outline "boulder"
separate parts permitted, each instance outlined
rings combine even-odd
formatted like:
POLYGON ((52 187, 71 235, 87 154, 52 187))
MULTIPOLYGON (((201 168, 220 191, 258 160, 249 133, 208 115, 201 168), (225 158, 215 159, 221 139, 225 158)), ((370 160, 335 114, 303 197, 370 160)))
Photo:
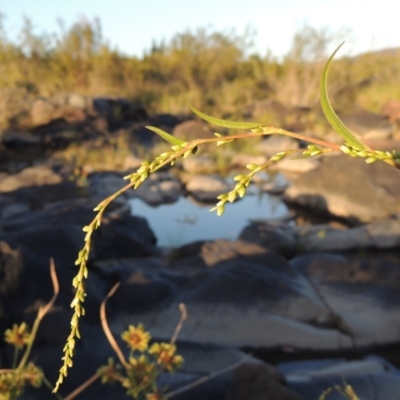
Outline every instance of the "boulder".
POLYGON ((30 114, 31 122, 34 127, 47 124, 58 117, 57 112, 57 106, 49 100, 44 98, 39 98, 34 101, 31 107, 30 114))
POLYGON ((289 186, 289 182, 288 181, 282 174, 278 173, 270 177, 269 181, 262 184, 261 187, 262 191, 263 191, 272 195, 282 195, 288 187, 289 186))
POLYGON ((177 201, 181 195, 181 184, 173 175, 168 172, 157 172, 152 174, 132 193, 133 197, 139 198, 148 204, 154 206, 162 204, 173 203, 177 201))
POLYGON ((360 110, 350 114, 340 115, 340 117, 343 122, 350 130, 363 139, 387 139, 392 135, 393 131, 393 127, 391 123, 384 118, 384 116, 377 114, 364 110, 360 110))
POLYGON ((231 190, 232 188, 225 180, 218 176, 198 175, 190 178, 186 184, 186 190, 197 200, 206 202, 215 201, 218 196, 231 190))
POLYGON ((11 174, 0 176, 0 193, 5 193, 14 191, 23 188, 34 186, 51 185, 60 183, 63 179, 60 175, 56 173, 49 167, 45 165, 39 165, 37 166, 31 167, 23 169, 22 171, 16 174, 11 174))
POLYGON ((84 111, 91 108, 92 104, 92 103, 91 99, 79 94, 75 93, 70 93, 67 98, 67 103, 70 107, 84 111))
POLYGON ((299 143, 297 140, 287 136, 281 135, 272 135, 262 140, 256 147, 257 150, 268 157, 270 157, 282 151, 295 150, 299 148, 299 143))
POLYGON ((267 365, 251 363, 253 364, 243 364, 234 371, 232 382, 226 395, 225 400, 263 400, 267 399, 282 400, 301 400, 301 397, 291 390, 283 386, 277 379, 276 375, 267 365))
POLYGON ((297 252, 298 248, 298 242, 295 230, 286 224, 276 224, 259 221, 251 221, 242 231, 239 236, 239 239, 250 243, 254 243, 258 245, 273 251, 287 258, 289 258, 297 252))
POLYGON ((268 250, 257 245, 240 241, 232 242, 222 240, 213 242, 202 242, 176 250, 175 259, 170 260, 170 272, 160 272, 162 279, 170 283, 175 289, 167 302, 160 303, 156 310, 136 312, 133 304, 130 314, 118 316, 118 323, 124 325, 128 320, 135 323, 142 322, 157 336, 164 339, 171 337, 179 317, 178 304, 182 302, 186 305, 190 317, 186 322, 180 334, 180 339, 191 342, 254 348, 282 348, 288 345, 301 349, 332 350, 352 347, 352 338, 346 333, 341 331, 336 324, 338 319, 325 307, 318 294, 301 273, 295 272, 283 258, 268 250))
POLYGON ((212 132, 208 125, 202 121, 198 120, 190 120, 177 124, 172 131, 172 135, 180 139, 188 141, 198 139, 214 137, 212 132))
POLYGON ((400 340, 400 263, 389 258, 365 258, 354 256, 346 258, 338 255, 321 253, 319 254, 309 254, 297 257, 290 261, 290 265, 307 279, 315 289, 321 300, 332 313, 337 316, 338 326, 345 333, 351 337, 352 345, 356 348, 393 344, 400 340))
MULTIPOLYGON (((87 191, 90 197, 99 201, 99 202, 115 193, 125 186, 128 182, 123 179, 123 175, 117 172, 96 172, 89 175, 87 179, 88 185, 87 191)), ((116 201, 119 202, 123 201, 124 202, 133 197, 133 190, 129 190, 117 197, 116 201)))
POLYGON ((236 154, 236 155, 232 157, 230 164, 232 166, 242 167, 246 167, 246 165, 254 163, 258 165, 261 165, 266 163, 268 158, 263 155, 256 155, 240 154, 236 154))
POLYGON ((310 251, 348 251, 364 249, 392 249, 397 248, 400 244, 400 217, 398 214, 394 217, 371 222, 371 223, 360 226, 346 229, 340 229, 325 225, 301 226, 296 229, 295 237, 296 236, 299 249, 310 251))
POLYGON ((352 218, 365 222, 388 217, 397 214, 400 210, 400 171, 382 162, 377 162, 373 164, 366 164, 363 159, 356 159, 343 155, 335 157, 326 158, 319 168, 301 175, 285 192, 286 201, 309 208, 330 213, 341 217, 352 218))
POLYGON ((392 125, 394 131, 394 135, 398 138, 400 131, 400 101, 396 100, 389 100, 383 107, 381 111, 382 116, 388 119, 392 125))
MULTIPOLYGON (((400 387, 400 371, 385 360, 375 356, 370 356, 362 360, 357 360, 349 361, 341 359, 316 360, 287 362, 278 365, 279 370, 285 374, 289 387, 305 399, 315 399, 320 398, 321 394, 329 388, 332 388, 337 385, 342 388, 346 384, 350 385, 356 394, 358 399, 374 399, 397 400, 400 387)), ((330 400, 341 400, 345 398, 334 389, 331 394, 326 397, 330 400)))
POLYGON ((312 158, 298 159, 288 157, 278 162, 272 164, 269 169, 271 171, 279 171, 293 173, 297 174, 304 173, 311 171, 318 168, 320 164, 320 160, 316 158, 312 158))
POLYGON ((215 168, 215 163, 210 157, 204 156, 197 156, 195 157, 189 157, 182 160, 182 166, 183 170, 189 173, 195 174, 199 174, 212 172, 215 168))
MULTIPOLYGON (((88 224, 94 217, 93 209, 96 203, 81 199, 75 201, 61 202, 49 206, 42 210, 37 210, 22 214, 18 214, 3 221, 0 237, 11 249, 20 250, 24 269, 24 279, 29 279, 31 296, 24 296, 30 304, 38 299, 47 300, 52 297, 52 287, 49 272, 49 261, 51 257, 55 260, 61 291, 56 303, 68 307, 71 300, 71 281, 76 272, 75 262, 78 252, 83 246, 84 233, 81 228, 88 224)), ((101 227, 94 233, 93 238, 91 257, 89 263, 99 260, 122 257, 139 257, 159 254, 155 244, 156 240, 145 219, 129 216, 129 208, 121 212, 111 209, 104 214, 101 227)), ((102 289, 101 293, 96 294, 97 288, 101 288, 102 284, 98 282, 92 285, 88 282, 87 284, 94 296, 88 295, 89 303, 93 300, 95 309, 106 293, 108 285, 102 289)), ((90 274, 90 279, 96 278, 90 274)))

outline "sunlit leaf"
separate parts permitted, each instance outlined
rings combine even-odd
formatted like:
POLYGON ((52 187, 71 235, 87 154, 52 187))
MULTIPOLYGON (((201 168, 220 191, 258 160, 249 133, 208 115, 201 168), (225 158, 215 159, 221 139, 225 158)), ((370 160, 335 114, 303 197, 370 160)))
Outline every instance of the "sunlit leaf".
POLYGON ((237 122, 220 119, 212 117, 201 112, 194 107, 189 103, 187 101, 187 104, 194 113, 202 119, 214 125, 227 128, 236 129, 252 129, 257 128, 263 126, 259 123, 245 122, 237 122))
POLYGON ((326 117, 331 126, 335 129, 335 131, 341 135, 345 141, 347 143, 353 147, 360 150, 366 149, 367 147, 355 137, 343 123, 339 118, 333 109, 331 105, 328 97, 327 88, 327 78, 330 65, 333 59, 337 52, 343 44, 343 42, 334 52, 330 57, 324 68, 322 76, 320 82, 320 98, 321 106, 326 117))
POLYGON ((158 128, 151 126, 146 126, 146 128, 154 132, 173 145, 180 146, 187 144, 188 143, 184 141, 177 138, 158 128))

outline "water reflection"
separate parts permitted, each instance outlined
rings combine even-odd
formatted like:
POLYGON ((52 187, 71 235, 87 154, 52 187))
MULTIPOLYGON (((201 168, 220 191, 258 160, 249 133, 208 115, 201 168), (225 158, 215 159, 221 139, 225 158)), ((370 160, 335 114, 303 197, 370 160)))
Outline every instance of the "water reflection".
POLYGON ((249 219, 270 219, 283 217, 288 214, 288 210, 279 197, 255 191, 235 203, 227 205, 223 216, 218 217, 215 212, 210 213, 209 209, 214 205, 199 203, 188 197, 182 197, 175 203, 161 205, 157 207, 151 207, 139 199, 130 200, 132 214, 145 217, 156 236, 160 246, 170 247, 177 246, 198 240, 209 240, 223 238, 232 240, 237 238, 241 231, 247 224, 249 219))

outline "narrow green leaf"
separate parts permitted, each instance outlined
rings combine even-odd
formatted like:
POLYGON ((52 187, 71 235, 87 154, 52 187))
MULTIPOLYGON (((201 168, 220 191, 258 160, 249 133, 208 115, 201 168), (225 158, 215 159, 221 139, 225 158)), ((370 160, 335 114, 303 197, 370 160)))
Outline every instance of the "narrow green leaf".
POLYGON ((146 126, 146 128, 154 132, 160 136, 165 140, 173 145, 177 146, 181 146, 186 144, 188 143, 184 141, 177 138, 158 128, 151 126, 146 126))
POLYGON ((332 107, 330 103, 327 91, 327 78, 330 65, 334 57, 340 48, 344 44, 342 43, 334 52, 330 57, 324 68, 322 76, 320 82, 320 98, 321 106, 325 115, 325 116, 330 124, 335 130, 338 133, 342 136, 346 143, 357 149, 362 150, 368 148, 355 137, 343 123, 339 118, 332 107))
POLYGON ((220 119, 209 116, 201 112, 194 107, 189 103, 186 101, 187 104, 192 111, 198 116, 202 119, 214 125, 227 128, 236 129, 252 129, 257 128, 263 126, 259 123, 245 122, 237 122, 220 119))

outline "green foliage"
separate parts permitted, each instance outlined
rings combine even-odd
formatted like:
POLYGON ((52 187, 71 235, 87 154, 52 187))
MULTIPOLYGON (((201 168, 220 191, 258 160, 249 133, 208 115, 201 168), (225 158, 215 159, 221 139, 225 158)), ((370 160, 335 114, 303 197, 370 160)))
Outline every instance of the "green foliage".
MULTIPOLYGON (((40 34, 36 32, 33 22, 25 18, 17 40, 11 40, 0 26, 0 102, 4 94, 12 100, 0 105, 0 127, 14 126, 29 127, 28 104, 34 97, 74 92, 92 96, 107 95, 122 96, 145 105, 152 111, 178 114, 187 112, 187 108, 182 104, 181 93, 185 93, 188 100, 206 112, 212 112, 219 117, 241 120, 248 116, 247 109, 257 101, 268 99, 277 101, 289 110, 301 107, 312 108, 317 105, 318 82, 329 45, 336 36, 324 29, 315 29, 306 25, 298 30, 293 39, 292 48, 281 60, 269 53, 263 56, 254 53, 252 46, 253 34, 250 30, 239 36, 235 31, 218 32, 202 28, 177 34, 168 42, 154 43, 143 57, 127 56, 114 49, 103 36, 100 21, 81 18, 68 27, 61 22, 57 31, 40 34)), ((372 111, 379 111, 386 98, 400 98, 399 85, 392 85, 398 78, 400 52, 380 55, 365 55, 354 58, 343 58, 332 63, 331 79, 335 89, 331 94, 338 110, 347 111, 357 103, 372 111)), ((288 121, 286 116, 266 116, 262 119, 272 119, 271 123, 288 126, 295 125, 299 121, 288 121)))
POLYGON ((347 128, 338 117, 332 107, 329 100, 327 90, 327 78, 330 65, 335 55, 340 48, 344 44, 342 43, 335 51, 330 57, 324 69, 322 74, 322 78, 320 84, 320 96, 321 106, 324 113, 328 121, 335 130, 338 133, 342 136, 346 143, 356 149, 361 150, 365 150, 366 146, 359 141, 347 128))

